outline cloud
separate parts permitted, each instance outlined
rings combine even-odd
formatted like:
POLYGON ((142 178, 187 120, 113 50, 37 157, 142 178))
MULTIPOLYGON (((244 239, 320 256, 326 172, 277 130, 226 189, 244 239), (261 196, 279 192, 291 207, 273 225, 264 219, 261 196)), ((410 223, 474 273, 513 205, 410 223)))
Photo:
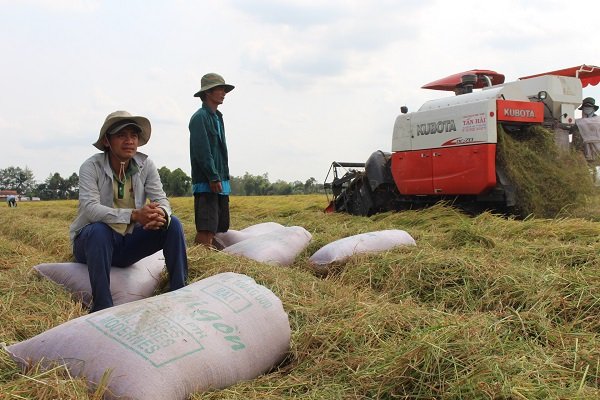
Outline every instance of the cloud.
POLYGON ((0 0, 0 6, 5 7, 13 7, 21 9, 25 8, 29 12, 36 10, 40 10, 44 12, 51 12, 62 13, 67 12, 88 13, 96 11, 100 6, 101 1, 97 0, 20 0, 17 5, 14 1, 8 0, 0 0))
POLYGON ((246 65, 260 73, 266 74, 275 82, 287 88, 299 88, 321 83, 323 79, 336 78, 347 73, 357 55, 366 58, 399 41, 415 40, 415 27, 409 17, 416 3, 401 9, 397 6, 392 7, 392 3, 383 2, 380 7, 375 7, 363 2, 345 2, 336 6, 313 3, 307 5, 303 3, 257 2, 234 2, 239 10, 264 24, 257 28, 260 33, 250 39, 248 48, 242 55, 246 65))
POLYGON ((331 23, 344 14, 344 8, 334 5, 332 1, 325 4, 321 1, 294 1, 260 0, 254 1, 236 0, 230 2, 235 9, 255 19, 258 23, 279 26, 288 26, 298 30, 304 30, 313 27, 331 23))

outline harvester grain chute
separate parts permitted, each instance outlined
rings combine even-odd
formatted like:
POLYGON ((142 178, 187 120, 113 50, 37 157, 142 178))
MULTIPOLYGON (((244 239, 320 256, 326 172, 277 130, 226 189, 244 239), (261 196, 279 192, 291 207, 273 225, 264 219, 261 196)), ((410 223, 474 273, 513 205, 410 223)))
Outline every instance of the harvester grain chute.
POLYGON ((506 83, 503 75, 491 70, 472 70, 452 75, 425 85, 425 89, 452 91, 455 95, 427 101, 415 112, 409 113, 407 107, 402 107, 393 127, 391 151, 374 151, 365 163, 333 162, 325 180, 325 189, 331 190, 332 198, 326 210, 368 216, 379 212, 405 209, 446 200, 456 204, 499 210, 518 209, 520 186, 507 171, 506 158, 498 155, 502 135, 506 134, 516 138, 527 137, 532 127, 542 127, 552 132, 557 147, 569 152, 569 133, 575 123, 575 111, 582 99, 582 87, 600 82, 600 67, 583 65, 576 67, 522 78, 506 83))

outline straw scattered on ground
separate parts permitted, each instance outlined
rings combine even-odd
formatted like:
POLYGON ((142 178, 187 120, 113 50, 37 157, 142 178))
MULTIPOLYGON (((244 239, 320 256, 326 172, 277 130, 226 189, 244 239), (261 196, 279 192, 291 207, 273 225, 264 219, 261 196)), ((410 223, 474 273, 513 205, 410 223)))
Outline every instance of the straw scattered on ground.
POLYGON ((522 216, 534 215, 538 217, 552 218, 584 205, 588 198, 594 194, 593 175, 581 152, 559 150, 555 142, 554 134, 550 131, 539 126, 534 126, 519 132, 507 134, 499 124, 497 155, 499 165, 503 166, 512 184, 516 190, 516 213, 522 216))
MULTIPOLYGON (((284 196, 280 197, 232 197, 232 228, 239 229, 261 222, 274 221, 288 226, 301 225, 313 234, 312 242, 291 267, 275 267, 192 246, 193 232, 193 201, 190 197, 173 199, 175 213, 182 219, 189 243, 190 280, 197 280, 222 272, 233 271, 249 275, 281 297, 290 319, 292 334, 291 350, 285 363, 271 373, 220 391, 195 395, 193 399, 391 399, 462 399, 600 399, 600 224, 597 198, 591 195, 581 208, 571 208, 571 216, 554 219, 530 218, 518 220, 487 213, 471 217, 443 204, 424 209, 379 214, 369 218, 338 214, 322 214, 327 200, 322 196, 284 196), (357 256, 340 265, 333 266, 326 276, 315 275, 308 262, 308 257, 326 243, 349 235, 386 229, 404 229, 414 237, 418 246, 399 248, 379 254, 357 256)), ((35 275, 30 267, 43 262, 70 261, 68 226, 76 211, 76 201, 21 204, 16 208, 2 207, 0 216, 0 341, 8 344, 21 341, 87 312, 59 287, 35 275)), ((88 393, 84 380, 71 378, 64 369, 21 371, 5 353, 0 350, 0 399, 101 399, 103 387, 88 393)))

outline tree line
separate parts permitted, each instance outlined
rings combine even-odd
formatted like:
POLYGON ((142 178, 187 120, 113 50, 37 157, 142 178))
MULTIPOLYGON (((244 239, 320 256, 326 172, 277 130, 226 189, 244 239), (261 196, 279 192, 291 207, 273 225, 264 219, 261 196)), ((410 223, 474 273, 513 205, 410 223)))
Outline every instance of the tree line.
MULTIPOLYGON (((64 179, 59 173, 50 174, 42 183, 36 182, 33 172, 27 167, 23 168, 11 166, 0 170, 0 190, 13 190, 22 196, 44 200, 78 199, 79 176, 75 173, 64 179)), ((288 182, 281 180, 271 183, 267 173, 260 175, 252 175, 247 172, 242 176, 237 177, 233 176, 230 180, 232 195, 248 196, 253 195, 261 196, 270 195, 288 195, 324 193, 323 183, 319 183, 312 177, 304 182, 298 181, 288 182)), ((191 177, 179 168, 172 171, 163 165, 158 171, 165 191, 168 196, 175 197, 192 196, 192 191, 191 177)))

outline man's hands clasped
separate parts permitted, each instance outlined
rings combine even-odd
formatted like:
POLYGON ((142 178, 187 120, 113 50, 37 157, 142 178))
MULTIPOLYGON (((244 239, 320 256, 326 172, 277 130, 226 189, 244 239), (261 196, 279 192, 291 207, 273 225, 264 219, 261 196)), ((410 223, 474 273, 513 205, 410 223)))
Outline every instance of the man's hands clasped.
POLYGON ((167 221, 167 217, 164 210, 160 208, 158 203, 152 202, 147 204, 142 208, 133 210, 131 216, 131 220, 142 225, 144 229, 154 230, 163 229, 167 221))

